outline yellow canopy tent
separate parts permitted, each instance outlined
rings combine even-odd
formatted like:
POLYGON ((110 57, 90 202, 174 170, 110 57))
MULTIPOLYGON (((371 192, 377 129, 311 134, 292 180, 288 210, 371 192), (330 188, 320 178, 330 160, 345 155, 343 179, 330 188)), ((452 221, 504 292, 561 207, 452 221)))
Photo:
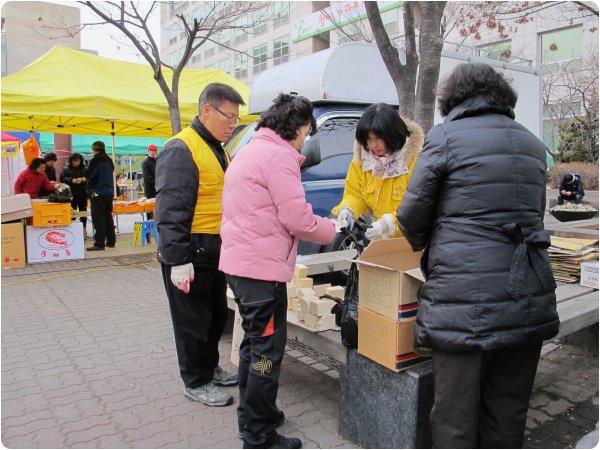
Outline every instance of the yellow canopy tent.
MULTIPOLYGON (((81 134, 112 135, 112 155, 115 156, 115 136, 168 137, 172 135, 167 102, 154 78, 150 65, 133 63, 105 58, 61 46, 54 46, 51 50, 18 72, 1 79, 1 126, 3 131, 35 131, 68 134, 81 134)), ((206 85, 213 82, 225 83, 236 89, 248 103, 249 86, 220 70, 196 69, 184 69, 180 77, 179 90, 179 101, 182 128, 197 115, 199 94, 206 85)), ((242 106, 241 114, 243 122, 249 123, 256 116, 248 116, 247 106, 242 106)), ((170 86, 172 78, 172 70, 163 68, 166 83, 170 86)))
MULTIPOLYGON (((126 62, 105 58, 60 46, 54 46, 51 50, 18 72, 2 78, 1 94, 2 130, 9 131, 26 130, 67 134, 94 134, 149 137, 155 136, 168 137, 172 135, 167 103, 162 92, 153 77, 153 71, 149 65, 126 62)), ((220 70, 194 69, 184 69, 180 77, 179 98, 182 126, 188 124, 197 113, 199 94, 206 85, 212 82, 221 82, 234 87, 247 102, 249 86, 220 70)), ((171 84, 172 70, 163 68, 167 84, 171 84)), ((253 119, 247 116, 247 105, 241 108, 242 117, 248 121, 253 119)))

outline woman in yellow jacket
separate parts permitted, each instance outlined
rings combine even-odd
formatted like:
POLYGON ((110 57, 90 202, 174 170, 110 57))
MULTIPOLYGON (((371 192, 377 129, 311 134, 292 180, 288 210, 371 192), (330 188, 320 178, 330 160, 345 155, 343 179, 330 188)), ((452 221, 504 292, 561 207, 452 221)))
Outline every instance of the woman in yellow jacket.
POLYGON ((380 102, 367 108, 358 122, 354 147, 354 157, 350 165, 345 184, 344 195, 340 204, 333 208, 332 213, 338 217, 338 223, 341 228, 350 226, 356 218, 371 212, 375 218, 366 233, 367 240, 375 240, 402 236, 396 218, 396 211, 403 199, 415 164, 423 145, 424 133, 420 126, 414 122, 401 118, 393 107, 380 102))

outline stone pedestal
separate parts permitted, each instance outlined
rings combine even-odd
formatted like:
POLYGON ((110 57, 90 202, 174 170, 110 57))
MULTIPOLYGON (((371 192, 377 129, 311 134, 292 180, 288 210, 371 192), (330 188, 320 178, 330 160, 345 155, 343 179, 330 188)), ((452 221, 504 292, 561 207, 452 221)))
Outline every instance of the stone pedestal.
POLYGON ((431 448, 431 439, 429 425, 429 415, 433 402, 433 380, 431 362, 424 363, 400 373, 396 373, 358 354, 356 350, 348 350, 347 363, 340 376, 340 410, 339 419, 341 436, 364 448, 431 448))

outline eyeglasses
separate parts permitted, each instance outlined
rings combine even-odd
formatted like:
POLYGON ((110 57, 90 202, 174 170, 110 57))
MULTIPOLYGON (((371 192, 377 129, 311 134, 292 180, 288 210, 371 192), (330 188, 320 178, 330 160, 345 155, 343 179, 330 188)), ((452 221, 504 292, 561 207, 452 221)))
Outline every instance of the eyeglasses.
POLYGON ((225 117, 226 117, 229 122, 233 124, 237 124, 241 121, 240 117, 233 115, 227 114, 222 111, 218 108, 212 105, 209 105, 213 108, 225 117))

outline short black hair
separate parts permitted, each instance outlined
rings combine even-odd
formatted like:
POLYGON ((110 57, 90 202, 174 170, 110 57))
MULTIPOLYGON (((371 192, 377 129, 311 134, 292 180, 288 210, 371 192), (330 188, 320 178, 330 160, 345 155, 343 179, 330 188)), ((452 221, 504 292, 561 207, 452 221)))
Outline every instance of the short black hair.
POLYGON ((46 153, 44 157, 45 161, 57 161, 58 158, 57 157, 56 153, 52 152, 48 152, 50 153, 46 153))
POLYGON ((286 141, 290 141, 294 140, 300 127, 307 125, 311 125, 311 130, 309 134, 312 136, 316 133, 316 121, 313 115, 313 107, 310 101, 303 96, 286 94, 280 93, 269 108, 262 116, 255 129, 258 130, 264 126, 274 131, 286 141))
POLYGON ((438 89, 438 107, 440 114, 444 117, 448 115, 451 110, 469 98, 480 96, 484 97, 490 105, 500 108, 514 108, 517 101, 517 94, 502 74, 486 63, 465 63, 457 66, 450 75, 445 78, 438 89))
POLYGON ((80 161, 80 164, 83 165, 85 164, 85 161, 82 155, 78 153, 72 153, 68 158, 68 165, 71 166, 73 161, 77 159, 81 160, 80 161))
POLYGON ((571 184, 572 183, 575 181, 575 175, 571 173, 568 173, 564 175, 563 180, 567 183, 571 184))
POLYGON ((403 147, 410 132, 405 122, 404 122, 395 108, 385 103, 378 103, 370 106, 364 111, 358 123, 355 136, 360 145, 366 149, 368 138, 371 133, 378 138, 384 141, 388 152, 393 153, 397 152, 403 147))
POLYGON ((106 152, 105 145, 103 141, 94 141, 92 145, 92 150, 95 150, 101 152, 106 152))
POLYGON ((199 98, 199 108, 206 104, 218 107, 226 100, 239 105, 246 105, 241 95, 232 87, 226 84, 220 83, 209 83, 203 90, 199 98))
POLYGON ((36 170, 41 165, 47 165, 47 161, 43 158, 34 158, 29 165, 29 168, 32 170, 36 170))

